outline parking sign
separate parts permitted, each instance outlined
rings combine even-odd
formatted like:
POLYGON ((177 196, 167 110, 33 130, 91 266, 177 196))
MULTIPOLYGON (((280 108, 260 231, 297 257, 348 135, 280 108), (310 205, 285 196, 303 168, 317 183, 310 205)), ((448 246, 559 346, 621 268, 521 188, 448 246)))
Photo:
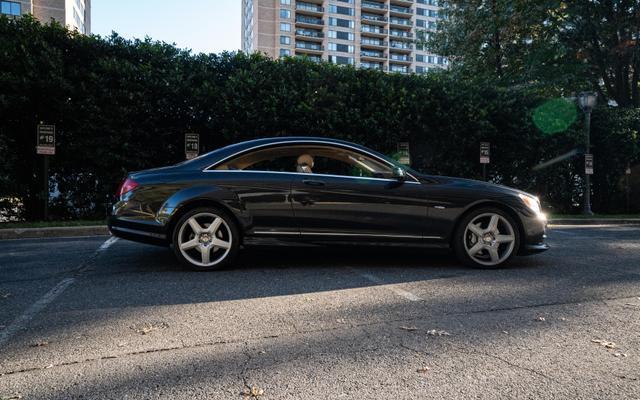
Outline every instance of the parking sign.
POLYGON ((37 143, 36 150, 37 154, 48 155, 55 155, 55 125, 47 125, 41 124, 37 126, 37 143))
POLYGON ((186 133, 185 136, 185 149, 186 159, 192 159, 198 156, 199 152, 199 134, 193 133, 186 133))
POLYGON ((585 174, 591 175, 594 173, 593 164, 594 159, 593 158, 593 154, 585 154, 585 174))
POLYGON ((489 164, 490 162, 490 143, 488 142, 481 142, 480 145, 480 163, 483 164, 489 164))

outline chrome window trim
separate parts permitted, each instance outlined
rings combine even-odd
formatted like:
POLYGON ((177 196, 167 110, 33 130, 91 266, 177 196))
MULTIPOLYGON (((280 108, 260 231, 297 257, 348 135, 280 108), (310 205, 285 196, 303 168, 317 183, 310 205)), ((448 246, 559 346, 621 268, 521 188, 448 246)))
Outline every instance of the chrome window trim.
MULTIPOLYGON (((222 159, 210 165, 201 171, 204 172, 216 172, 220 171, 227 172, 231 171, 242 172, 273 173, 283 173, 298 174, 316 176, 326 176, 365 179, 371 179, 391 181, 398 181, 394 179, 357 177, 352 177, 340 175, 318 174, 309 174, 293 172, 256 171, 234 170, 211 170, 209 169, 219 165, 232 158, 244 153, 248 153, 255 150, 265 147, 287 144, 294 146, 298 144, 319 144, 337 147, 344 147, 367 155, 392 168, 397 166, 369 152, 347 144, 330 142, 318 140, 297 140, 295 141, 285 141, 275 142, 259 145, 237 152, 222 159)), ((411 177, 415 182, 405 181, 403 183, 415 183, 420 184, 419 180, 407 171, 407 175, 411 177)))
POLYGON ((281 174, 296 175, 305 176, 310 178, 315 177, 332 177, 352 179, 361 180, 372 180, 379 181, 396 182, 400 182, 408 184, 422 184, 417 181, 399 181, 395 179, 384 178, 362 177, 352 176, 336 175, 326 174, 306 173, 294 172, 272 171, 260 171, 238 170, 204 170, 201 172, 212 173, 247 173, 270 174, 281 174))

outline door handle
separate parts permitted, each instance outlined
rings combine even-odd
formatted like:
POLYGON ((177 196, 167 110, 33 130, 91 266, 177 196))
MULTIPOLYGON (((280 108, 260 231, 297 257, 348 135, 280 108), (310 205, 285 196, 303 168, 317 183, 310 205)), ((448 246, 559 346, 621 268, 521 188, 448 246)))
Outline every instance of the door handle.
POLYGON ((308 180, 306 179, 302 181, 303 184, 311 186, 324 186, 325 184, 325 182, 324 181, 314 180, 308 180))

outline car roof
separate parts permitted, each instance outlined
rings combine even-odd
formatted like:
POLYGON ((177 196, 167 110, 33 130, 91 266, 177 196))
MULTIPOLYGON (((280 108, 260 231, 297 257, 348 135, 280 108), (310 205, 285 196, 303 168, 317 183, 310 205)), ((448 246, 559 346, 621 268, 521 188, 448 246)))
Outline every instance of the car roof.
POLYGON ((294 143, 298 142, 303 143, 315 142, 328 144, 341 145, 363 151, 384 159, 389 158, 369 148, 350 142, 338 139, 324 137, 304 136, 283 136, 281 137, 272 137, 255 139, 232 144, 209 152, 191 160, 180 163, 178 166, 187 169, 204 169, 211 165, 224 159, 257 147, 267 146, 273 144, 294 143))

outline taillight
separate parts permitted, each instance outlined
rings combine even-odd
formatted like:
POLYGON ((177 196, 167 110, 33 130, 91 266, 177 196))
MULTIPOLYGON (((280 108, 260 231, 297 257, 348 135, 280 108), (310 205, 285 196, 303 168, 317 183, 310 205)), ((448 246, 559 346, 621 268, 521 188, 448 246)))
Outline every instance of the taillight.
POLYGON ((119 188, 117 193, 118 197, 120 197, 134 189, 140 185, 132 179, 131 178, 127 178, 122 183, 119 188))

